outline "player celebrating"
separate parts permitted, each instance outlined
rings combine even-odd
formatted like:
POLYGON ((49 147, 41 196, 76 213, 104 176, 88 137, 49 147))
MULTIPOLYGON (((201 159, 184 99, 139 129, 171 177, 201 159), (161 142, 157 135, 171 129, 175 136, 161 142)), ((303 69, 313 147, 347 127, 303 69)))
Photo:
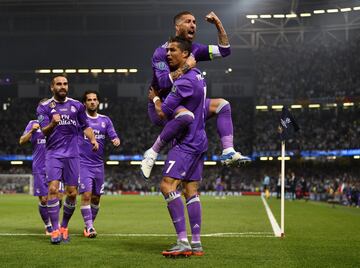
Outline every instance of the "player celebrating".
MULTIPOLYGON (((166 200, 168 205, 168 209, 177 233, 177 243, 169 249, 162 252, 163 256, 176 256, 203 255, 203 251, 200 239, 201 221, 201 206, 199 197, 197 192, 202 176, 204 154, 207 149, 207 139, 205 131, 205 124, 204 115, 205 111, 206 85, 201 73, 198 69, 193 68, 174 82, 174 86, 172 91, 167 97, 163 103, 152 89, 149 93, 149 99, 154 101, 157 113, 160 118, 171 118, 179 104, 189 112, 184 117, 191 117, 191 122, 186 130, 181 137, 176 139, 171 150, 169 152, 165 164, 160 189, 166 200), (192 235, 191 246, 189 243, 187 237, 184 209, 184 205, 181 199, 181 194, 176 189, 180 183, 183 183, 192 235)), ((167 56, 169 64, 172 69, 182 68, 191 52, 191 42, 180 37, 170 38, 167 48, 167 56)))
MULTIPOLYGON (((32 146, 33 150, 32 156, 33 156, 32 166, 33 182, 34 196, 39 196, 39 202, 38 207, 41 218, 45 225, 45 231, 46 235, 50 235, 52 231, 52 227, 49 218, 47 210, 48 185, 46 181, 45 164, 45 153, 46 139, 42 132, 41 133, 40 126, 38 120, 30 120, 27 125, 22 135, 19 140, 19 144, 22 145, 30 142, 32 146)), ((46 100, 47 99, 40 101, 40 103, 46 100)))
POLYGON ((78 101, 67 97, 68 91, 68 81, 66 77, 62 76, 55 76, 51 82, 51 90, 53 94, 52 98, 40 104, 37 109, 38 119, 42 131, 47 138, 45 160, 46 158, 46 175, 49 186, 49 191, 47 204, 48 210, 48 214, 52 223, 53 231, 51 235, 51 244, 58 244, 62 241, 69 242, 68 223, 75 209, 75 206, 79 175, 79 160, 78 137, 78 126, 80 125, 84 131, 84 134, 90 139, 94 151, 98 150, 98 144, 95 138, 93 131, 88 125, 84 105, 78 101), (59 226, 59 198, 58 200, 59 182, 62 178, 66 187, 66 199, 64 203, 64 210, 61 228, 59 226))
POLYGON ((99 101, 99 94, 95 91, 86 91, 83 96, 83 102, 86 108, 87 120, 89 125, 93 130, 97 141, 99 145, 99 151, 93 152, 92 148, 93 146, 87 138, 83 135, 79 135, 80 165, 80 180, 79 193, 82 194, 81 205, 81 211, 85 224, 84 233, 84 237, 95 238, 97 234, 93 225, 93 223, 99 210, 100 197, 103 193, 104 187, 104 162, 103 157, 106 135, 110 138, 113 145, 117 148, 120 144, 120 140, 109 117, 98 113, 99 101))
MULTIPOLYGON (((171 72, 166 59, 166 50, 168 42, 155 50, 152 60, 152 64, 154 75, 152 83, 152 87, 159 91, 160 97, 168 94, 172 86, 174 81, 194 67, 197 61, 208 61, 216 58, 225 57, 230 54, 230 47, 227 35, 220 20, 212 11, 206 16, 206 20, 216 26, 218 33, 218 45, 204 45, 196 43, 192 43, 192 53, 193 57, 189 57, 183 66, 171 72)), ((217 128, 223 149, 222 154, 220 158, 222 163, 226 165, 238 165, 244 162, 250 161, 251 159, 234 150, 233 145, 233 127, 231 113, 231 108, 229 102, 224 99, 206 99, 205 105, 206 107, 206 119, 207 119, 217 114, 217 128)), ((176 111, 174 120, 170 123, 165 120, 159 120, 156 114, 154 103, 149 102, 148 107, 148 111, 150 118, 153 123, 161 126, 165 126, 163 130, 152 147, 145 152, 144 159, 141 164, 141 170, 145 179, 149 178, 154 164, 160 150, 179 133, 187 127, 189 123, 182 107, 177 107, 181 110, 176 111)), ((174 21, 176 36, 181 36, 189 41, 193 41, 196 31, 196 23, 194 15, 187 10, 178 14, 174 17, 174 21)))

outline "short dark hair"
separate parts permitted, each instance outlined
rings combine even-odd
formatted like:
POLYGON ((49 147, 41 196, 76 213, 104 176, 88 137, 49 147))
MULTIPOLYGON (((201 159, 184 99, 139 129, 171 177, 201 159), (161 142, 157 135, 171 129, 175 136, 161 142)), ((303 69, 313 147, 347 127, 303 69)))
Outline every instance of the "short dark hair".
POLYGON ((90 94, 95 94, 99 102, 100 102, 100 97, 98 92, 94 90, 89 90, 85 91, 82 98, 82 102, 85 103, 87 98, 87 95, 90 94))
POLYGON ((187 11, 183 11, 174 16, 173 20, 173 24, 176 25, 179 19, 181 19, 182 16, 186 15, 190 15, 194 16, 191 12, 187 11))
POLYGON ((171 42, 175 42, 179 44, 179 47, 181 51, 188 51, 189 55, 191 54, 192 50, 192 45, 191 41, 188 40, 180 36, 173 36, 175 37, 170 37, 168 42, 171 43, 171 42))
POLYGON ((55 85, 54 84, 54 82, 55 78, 59 77, 63 77, 67 79, 67 76, 65 75, 57 75, 53 77, 51 81, 51 86, 55 85))

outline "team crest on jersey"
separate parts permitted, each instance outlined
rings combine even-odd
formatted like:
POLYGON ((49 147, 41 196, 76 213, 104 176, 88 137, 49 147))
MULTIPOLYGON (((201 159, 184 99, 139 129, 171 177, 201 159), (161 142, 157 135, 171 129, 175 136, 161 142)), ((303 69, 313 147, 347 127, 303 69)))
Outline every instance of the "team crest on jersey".
POLYGON ((71 111, 74 113, 77 111, 75 107, 73 106, 71 106, 71 111))
POLYGON ((39 123, 43 122, 44 118, 44 116, 43 115, 39 115, 37 119, 38 119, 39 123))
POLYGON ((53 100, 51 103, 50 101, 49 107, 51 108, 55 108, 56 106, 56 104, 53 100))
POLYGON ((171 92, 174 93, 175 93, 177 89, 176 90, 176 86, 174 86, 171 88, 171 92))
POLYGON ((103 128, 107 127, 106 126, 105 122, 101 122, 101 127, 103 128))
POLYGON ((167 68, 167 64, 164 62, 158 62, 157 64, 156 62, 156 67, 161 70, 166 70, 167 68))

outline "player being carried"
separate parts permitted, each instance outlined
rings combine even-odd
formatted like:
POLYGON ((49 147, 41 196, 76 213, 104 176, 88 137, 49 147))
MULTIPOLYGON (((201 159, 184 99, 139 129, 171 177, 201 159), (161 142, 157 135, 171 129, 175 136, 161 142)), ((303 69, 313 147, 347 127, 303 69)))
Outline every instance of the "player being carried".
MULTIPOLYGON (((183 66, 175 70, 170 70, 166 57, 167 42, 155 50, 152 60, 153 78, 151 88, 158 91, 159 98, 165 98, 172 88, 174 81, 189 71, 195 66, 197 61, 208 61, 217 58, 225 57, 230 55, 230 46, 227 35, 220 20, 213 11, 206 16, 206 20, 216 26, 218 33, 218 45, 205 45, 197 43, 192 43, 192 56, 188 58, 183 66)), ((154 164, 160 150, 180 133, 189 126, 189 120, 187 116, 187 111, 182 106, 177 108, 172 118, 160 119, 157 116, 154 103, 150 101, 148 104, 148 113, 151 120, 154 124, 164 127, 153 146, 145 152, 143 160, 141 164, 141 170, 145 179, 149 178, 154 164)), ((205 104, 205 118, 208 119, 215 115, 217 116, 217 128, 220 138, 223 150, 220 159, 223 164, 229 166, 236 166, 251 159, 234 150, 233 141, 233 127, 230 103, 224 99, 219 99, 206 99, 205 104)), ((195 38, 196 30, 196 23, 194 15, 187 10, 176 15, 173 20, 175 28, 176 35, 191 41, 195 38)))
POLYGON ((105 143, 105 138, 109 137, 113 145, 117 148, 120 144, 120 140, 113 126, 111 119, 107 116, 98 113, 99 101, 99 93, 95 91, 86 91, 83 96, 82 100, 86 108, 86 111, 88 124, 93 130, 97 141, 99 145, 99 150, 95 152, 92 149, 93 146, 87 137, 83 135, 79 135, 80 165, 80 178, 79 193, 82 194, 81 203, 81 213, 83 217, 85 225, 84 232, 84 237, 95 238, 97 234, 93 225, 95 219, 99 210, 100 197, 104 192, 104 159, 103 159, 105 143))

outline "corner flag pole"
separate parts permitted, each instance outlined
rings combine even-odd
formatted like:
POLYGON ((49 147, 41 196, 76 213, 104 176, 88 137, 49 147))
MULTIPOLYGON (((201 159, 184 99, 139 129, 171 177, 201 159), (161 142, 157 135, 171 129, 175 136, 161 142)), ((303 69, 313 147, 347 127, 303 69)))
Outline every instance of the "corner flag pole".
POLYGON ((281 115, 280 119, 280 123, 278 127, 278 133, 280 134, 281 142, 281 225, 280 229, 282 238, 285 234, 284 229, 285 222, 284 224, 285 218, 284 220, 285 214, 285 159, 285 141, 291 138, 292 134, 300 129, 299 125, 296 122, 294 118, 286 106, 283 106, 281 115))
POLYGON ((285 235, 284 230, 284 224, 285 202, 284 204, 285 198, 285 141, 281 141, 281 237, 283 237, 285 235))

